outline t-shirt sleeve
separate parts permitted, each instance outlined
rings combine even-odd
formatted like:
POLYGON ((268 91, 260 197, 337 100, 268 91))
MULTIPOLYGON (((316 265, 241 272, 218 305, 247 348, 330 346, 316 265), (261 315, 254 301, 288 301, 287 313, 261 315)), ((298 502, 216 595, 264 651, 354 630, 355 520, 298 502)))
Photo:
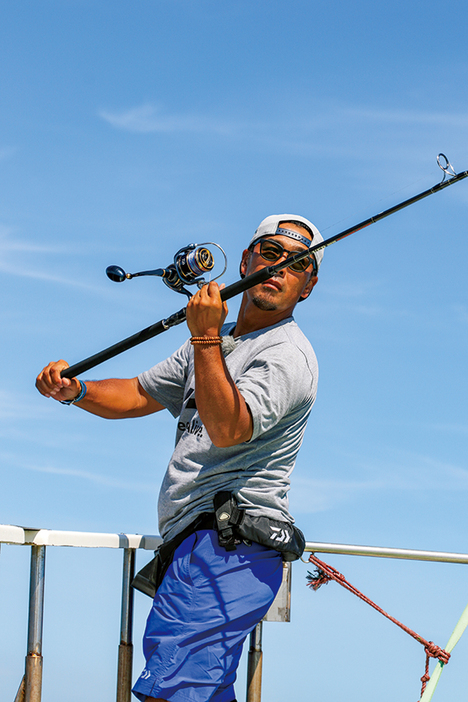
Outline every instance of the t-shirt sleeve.
POLYGON ((257 355, 235 382, 249 408, 253 421, 253 432, 250 442, 274 427, 286 414, 304 404, 304 411, 309 410, 315 399, 318 371, 317 366, 310 364, 301 350, 296 347, 292 350, 282 343, 257 355))
POLYGON ((175 418, 180 414, 182 408, 189 364, 190 344, 188 340, 184 345, 179 348, 176 352, 166 359, 138 376, 138 379, 142 387, 155 399, 168 409, 175 418))

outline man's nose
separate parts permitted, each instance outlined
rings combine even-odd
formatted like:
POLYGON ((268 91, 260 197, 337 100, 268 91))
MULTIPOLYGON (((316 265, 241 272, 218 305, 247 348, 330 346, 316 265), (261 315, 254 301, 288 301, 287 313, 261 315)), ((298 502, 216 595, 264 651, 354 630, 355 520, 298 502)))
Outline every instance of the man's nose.
MULTIPOLYGON (((276 263, 279 263, 285 260, 291 254, 287 251, 283 251, 280 257, 277 261, 276 263)), ((278 274, 282 274, 280 275, 284 276, 287 269, 285 268, 282 269, 276 272, 278 274)))
MULTIPOLYGON (((274 275, 277 276, 284 277, 285 274, 287 269, 285 268, 275 271, 274 275)), ((277 263, 280 262, 279 260, 277 263)))

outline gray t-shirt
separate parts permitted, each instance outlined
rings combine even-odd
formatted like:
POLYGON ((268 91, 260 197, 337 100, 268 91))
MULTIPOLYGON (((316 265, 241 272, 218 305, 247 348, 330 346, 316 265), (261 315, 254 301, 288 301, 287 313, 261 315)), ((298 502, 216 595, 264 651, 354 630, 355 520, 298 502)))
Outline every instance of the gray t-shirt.
POLYGON ((160 534, 165 538, 171 538, 193 521, 199 512, 213 512, 213 497, 218 491, 229 490, 236 495, 240 507, 247 509, 252 516, 265 516, 288 522, 294 522, 288 510, 288 493, 291 473, 302 441, 308 417, 316 396, 318 369, 316 357, 311 345, 290 316, 276 325, 234 339, 229 333, 236 327, 234 323, 224 325, 221 332, 227 368, 249 408, 253 419, 253 434, 249 441, 232 447, 220 448, 213 445, 197 411, 195 400, 193 349, 189 340, 170 357, 139 376, 139 382, 146 391, 178 418, 175 448, 162 484, 158 505, 160 534))

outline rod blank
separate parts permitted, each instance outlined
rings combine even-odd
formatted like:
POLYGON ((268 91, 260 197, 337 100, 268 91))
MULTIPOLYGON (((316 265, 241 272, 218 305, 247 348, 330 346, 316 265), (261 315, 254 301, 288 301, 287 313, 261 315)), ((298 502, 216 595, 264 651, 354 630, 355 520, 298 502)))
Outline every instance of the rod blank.
MULTIPOLYGON (((308 249, 290 256, 283 261, 273 266, 270 266, 228 286, 221 291, 221 299, 227 300, 271 278, 277 271, 281 270, 315 252, 325 248, 336 242, 413 204, 460 181, 468 176, 468 171, 464 171, 418 194, 343 231, 308 249)), ((61 377, 72 378, 79 375, 129 349, 162 333, 168 329, 185 321, 187 308, 183 308, 171 316, 158 322, 115 344, 65 369, 61 373, 61 377)))

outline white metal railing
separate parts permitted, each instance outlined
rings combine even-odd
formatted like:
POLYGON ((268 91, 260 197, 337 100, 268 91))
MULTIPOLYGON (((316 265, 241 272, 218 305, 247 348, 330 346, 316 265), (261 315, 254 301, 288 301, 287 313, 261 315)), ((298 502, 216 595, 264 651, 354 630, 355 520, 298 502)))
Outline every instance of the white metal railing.
POLYGON ((464 554, 448 552, 441 552, 421 550, 403 549, 384 547, 365 546, 316 542, 306 542, 305 552, 317 552, 335 554, 364 556, 422 561, 440 562, 468 564, 468 554, 464 554))
MULTIPOLYGON (((14 702, 41 702, 42 688, 42 641, 46 547, 58 546, 123 549, 122 599, 120 637, 117 678, 117 702, 130 702, 133 658, 132 630, 133 626, 133 590, 131 586, 135 570, 135 551, 139 549, 154 551, 162 541, 159 536, 147 535, 81 532, 23 528, 12 525, 0 525, 0 543, 31 546, 30 584, 27 651, 24 677, 14 702)), ((307 542, 305 552, 311 552, 451 563, 468 564, 468 554, 316 542, 307 542)), ((260 702, 262 655, 261 643, 262 627, 261 622, 251 634, 247 680, 247 702, 260 702)), ((291 582, 286 576, 285 582, 291 582)))
POLYGON ((11 525, 0 525, 0 543, 31 546, 30 584, 28 622, 28 637, 25 673, 14 702, 41 702, 42 690, 42 639, 43 621, 46 547, 58 546, 123 549, 124 555, 123 564, 121 620, 117 680, 117 702, 130 702, 133 658, 132 632, 133 628, 133 591, 130 584, 133 579, 135 570, 135 549, 155 550, 163 540, 158 536, 149 536, 128 534, 78 532, 41 529, 28 529, 11 525))

